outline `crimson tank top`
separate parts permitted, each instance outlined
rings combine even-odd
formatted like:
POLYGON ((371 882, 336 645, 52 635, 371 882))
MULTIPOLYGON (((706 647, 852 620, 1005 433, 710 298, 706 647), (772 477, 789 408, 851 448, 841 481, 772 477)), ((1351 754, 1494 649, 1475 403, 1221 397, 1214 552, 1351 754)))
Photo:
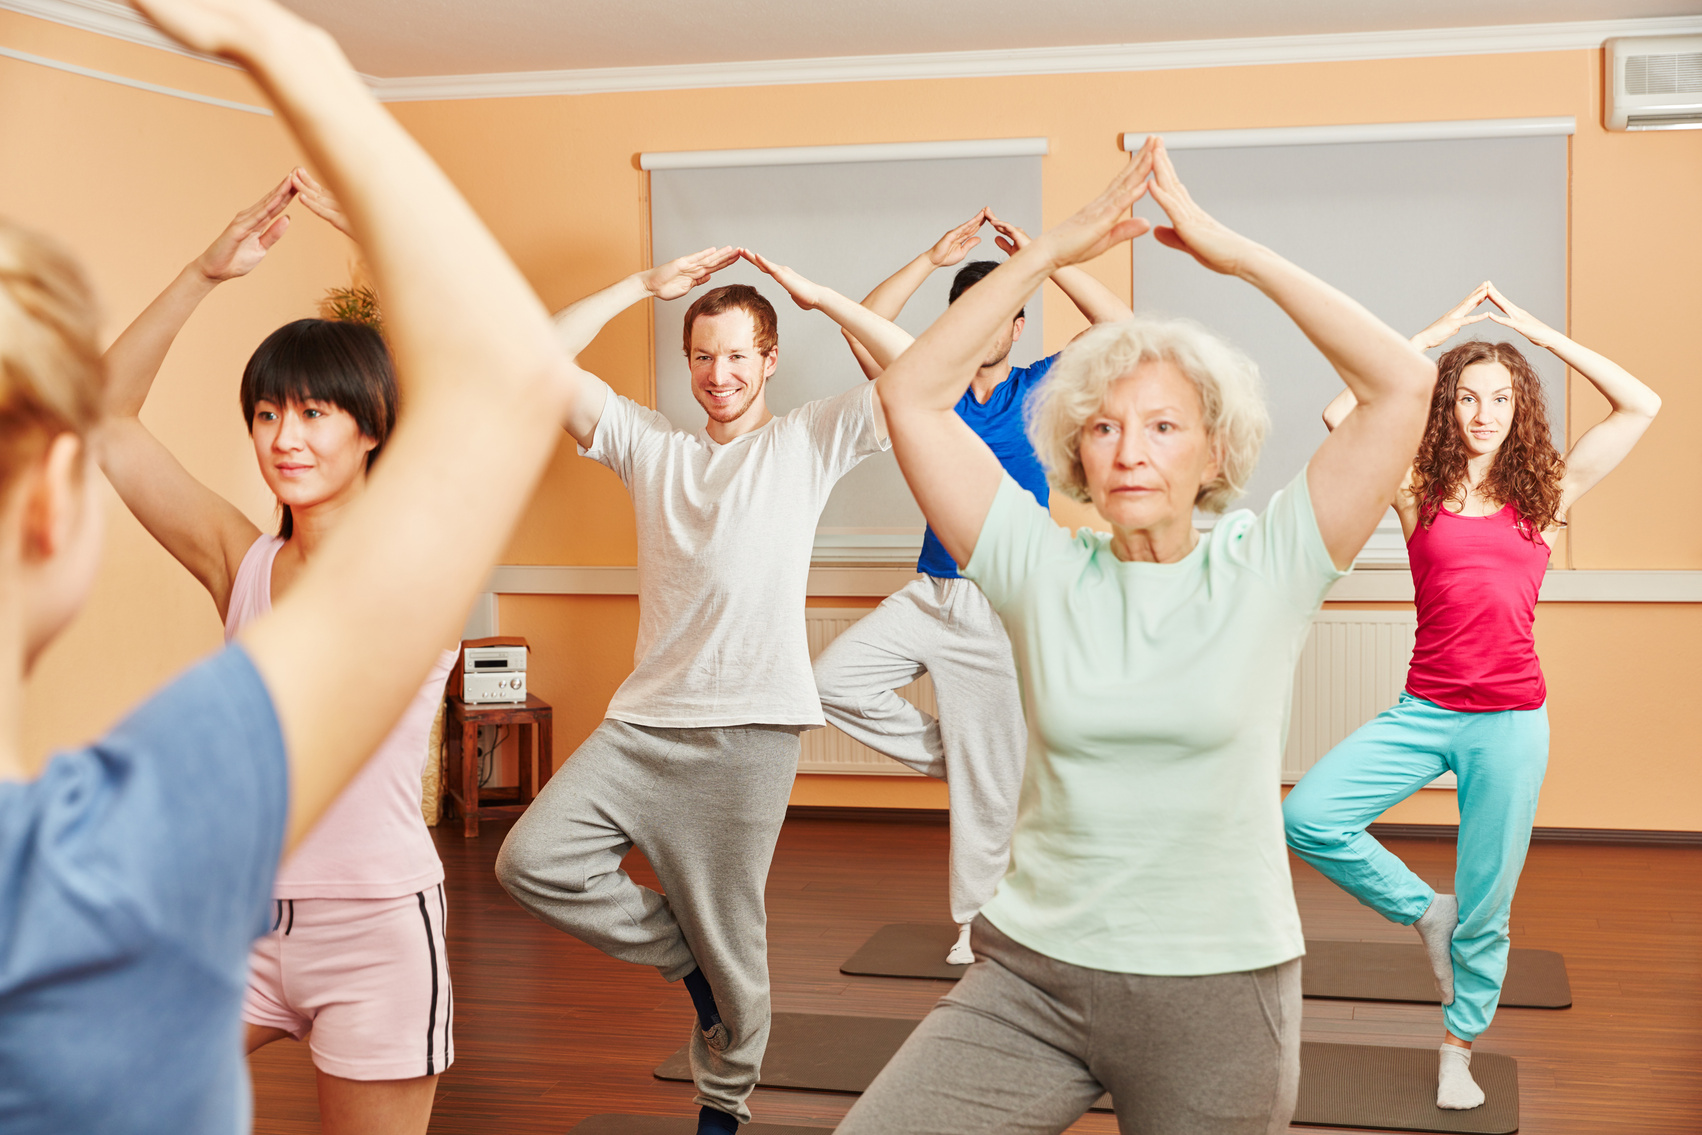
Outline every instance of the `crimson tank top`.
POLYGON ((1440 510, 1429 528, 1418 527, 1407 544, 1419 622, 1405 690, 1410 694, 1453 711, 1482 713, 1541 708, 1547 690, 1534 646, 1534 610, 1551 551, 1545 540, 1528 538, 1511 503, 1492 515, 1472 518, 1440 510))

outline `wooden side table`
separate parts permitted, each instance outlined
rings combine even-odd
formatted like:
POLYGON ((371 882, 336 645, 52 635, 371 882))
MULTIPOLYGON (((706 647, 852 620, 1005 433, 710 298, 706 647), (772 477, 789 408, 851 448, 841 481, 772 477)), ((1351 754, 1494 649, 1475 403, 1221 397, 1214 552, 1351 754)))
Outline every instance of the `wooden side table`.
POLYGON ((453 695, 448 698, 444 733, 448 751, 448 774, 445 791, 463 818, 464 837, 476 837, 481 814, 520 815, 547 783, 553 771, 553 725, 551 705, 532 694, 524 704, 470 704, 453 695), (478 730, 480 726, 517 725, 519 786, 479 789, 478 730))

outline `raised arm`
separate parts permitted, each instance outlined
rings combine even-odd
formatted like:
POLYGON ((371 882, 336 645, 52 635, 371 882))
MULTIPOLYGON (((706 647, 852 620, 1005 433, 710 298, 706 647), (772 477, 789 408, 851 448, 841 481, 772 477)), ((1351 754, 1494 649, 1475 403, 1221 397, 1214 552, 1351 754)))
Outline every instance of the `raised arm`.
POLYGON ((884 370, 914 342, 913 337, 885 318, 828 287, 812 282, 788 267, 776 264, 754 251, 741 248, 739 254, 782 286, 801 309, 818 310, 832 318, 842 329, 865 345, 877 365, 884 370))
POLYGON ((707 249, 634 274, 559 311, 554 318, 556 339, 573 365, 569 375, 569 403, 564 426, 582 447, 590 447, 609 390, 602 380, 577 366, 577 357, 611 319, 635 303, 653 297, 666 300, 679 298, 739 258, 736 248, 707 249))
POLYGON ((386 328, 398 366, 402 414, 368 486, 271 614, 247 626, 240 639, 264 679, 279 718, 291 766, 289 843, 299 839, 373 750, 412 696, 445 641, 452 641, 554 447, 567 398, 566 367, 542 306, 513 265, 437 167, 373 99, 328 35, 267 0, 138 0, 139 6, 187 46, 244 64, 260 83, 345 210, 385 303, 386 328))
MULTIPOLYGON (((1466 326, 1489 318, 1488 313, 1472 314, 1475 308, 1487 297, 1489 285, 1485 282, 1476 287, 1467 297, 1409 340, 1412 346, 1422 352, 1443 344, 1466 326)), ((1406 491, 1413 479, 1410 461, 1393 496, 1392 503, 1402 522, 1404 531, 1409 536, 1416 527, 1418 518, 1416 503, 1406 491)), ((1359 404, 1351 388, 1345 388, 1326 407, 1323 413, 1324 424, 1333 433, 1359 404)))
POLYGON ((1118 243, 1146 232, 1149 222, 1124 215, 1146 187, 1153 151, 1150 145, 1134 155, 1102 195, 1071 218, 1027 245, 962 295, 876 382, 898 463, 931 528, 960 567, 969 563, 1004 473, 991 450, 955 412, 955 406, 973 380, 991 338, 1011 321, 1037 286, 1061 268, 1092 259, 1118 243))
MULTIPOLYGON (((1132 309, 1111 290, 1085 269, 1072 265, 1059 268, 1050 278, 1092 324, 1123 321, 1133 317, 1132 309)), ((997 218, 988 210, 988 221, 1000 235, 995 238, 995 244, 1008 255, 1014 255, 1032 239, 1018 226, 997 218)))
POLYGON ((1583 434, 1566 454, 1559 516, 1563 517, 1572 505, 1622 462, 1652 423, 1662 404, 1659 396, 1649 387, 1610 360, 1568 338, 1507 299, 1493 284, 1485 283, 1486 295, 1501 311, 1488 313, 1488 318, 1519 333, 1539 347, 1549 350, 1593 385, 1610 403, 1610 414, 1583 434))
MULTIPOLYGON (((914 341, 910 335, 891 322, 830 288, 814 283, 787 267, 775 264, 751 250, 740 248, 739 254, 778 282, 803 310, 818 310, 832 318, 850 336, 863 345, 876 366, 883 371, 905 352, 914 341)), ((884 435, 887 427, 878 386, 872 393, 877 432, 884 435)))
POLYGON ((223 618, 237 566, 260 531, 241 511, 195 479, 140 421, 139 414, 171 344, 198 306, 219 284, 250 273, 286 231, 290 220, 283 212, 295 195, 293 173, 253 206, 240 212, 201 255, 181 270, 168 287, 123 332, 103 356, 107 375, 105 415, 92 447, 107 478, 136 518, 208 590, 223 618))
MULTIPOLYGON (((935 269, 957 265, 981 242, 978 232, 992 212, 984 207, 966 221, 946 232, 931 246, 870 292, 862 301, 863 307, 889 321, 896 320, 904 306, 935 269)), ((842 332, 854 356, 869 379, 877 378, 883 369, 849 330, 842 332)))
POLYGON ((1436 367, 1406 340, 1350 298, 1262 246, 1227 229, 1192 202, 1160 140, 1155 153, 1152 193, 1171 223, 1154 231, 1161 244, 1190 253, 1206 268, 1248 281, 1277 303, 1340 374, 1358 404, 1315 452, 1307 468, 1312 506, 1324 541, 1337 567, 1347 568, 1376 528, 1412 462, 1424 429, 1436 367))

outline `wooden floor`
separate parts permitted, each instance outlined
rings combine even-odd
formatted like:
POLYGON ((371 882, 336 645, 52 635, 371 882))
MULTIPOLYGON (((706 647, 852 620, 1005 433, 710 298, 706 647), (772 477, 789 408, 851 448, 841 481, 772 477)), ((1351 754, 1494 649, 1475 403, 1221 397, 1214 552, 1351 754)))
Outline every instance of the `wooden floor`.
MULTIPOLYGON (((1562 951, 1568 962, 1575 1004, 1564 1011, 1503 1009, 1479 1045, 1518 1059, 1525 1135, 1685 1135, 1702 1131, 1702 849, 1547 843, 1533 846, 1511 917, 1514 944, 1562 951)), ((435 832, 448 875, 450 956, 455 988, 456 1063, 441 1080, 432 1133, 562 1133, 588 1114, 613 1111, 684 1115, 692 1113, 690 1086, 654 1080, 650 1070, 685 1040, 693 1017, 687 995, 649 970, 618 963, 530 918, 495 883, 491 867, 508 824, 487 822, 479 839, 463 840, 457 827, 435 832)), ((841 976, 836 966, 882 923, 946 920, 946 828, 940 824, 801 819, 786 824, 769 882, 770 950, 775 1009, 920 1018, 947 987, 941 982, 841 976)), ((1432 1046, 1441 1040, 1440 1008, 1308 1000, 1302 1034, 1309 1040, 1432 1046)), ((317 1130, 313 1075, 305 1045, 286 1041, 259 1052, 253 1060, 258 1133, 292 1133, 317 1130)), ((1295 860, 1296 889, 1308 936, 1409 942, 1412 932, 1386 923, 1295 860)), ((854 1097, 759 1088, 750 1101, 758 1119, 832 1126, 854 1097)), ((1452 891, 1453 845, 1439 840, 1406 839, 1388 844, 1431 883, 1452 891)), ((1072 1131, 1114 1132, 1112 1117, 1090 1114, 1072 1131)), ((654 886, 648 866, 636 855, 627 864, 636 877, 654 886)))

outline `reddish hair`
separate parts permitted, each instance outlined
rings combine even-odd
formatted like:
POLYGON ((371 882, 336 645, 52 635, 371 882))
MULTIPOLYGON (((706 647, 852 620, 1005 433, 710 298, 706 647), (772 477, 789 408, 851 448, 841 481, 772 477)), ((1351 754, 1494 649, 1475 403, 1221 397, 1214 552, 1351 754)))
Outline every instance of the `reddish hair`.
POLYGON ((737 284, 718 287, 700 296, 688 309, 684 317, 683 350, 689 357, 691 350, 691 337, 696 320, 701 316, 713 317, 733 310, 743 310, 751 319, 754 326, 755 345, 760 353, 766 355, 776 347, 778 342, 777 316, 774 307, 754 288, 748 285, 737 284))
POLYGON ((1526 358, 1513 344, 1471 341, 1451 349, 1441 357, 1426 430, 1413 465, 1413 481, 1408 491, 1417 505, 1420 525, 1427 529, 1447 502, 1465 498, 1467 463, 1470 457, 1454 408, 1460 377, 1469 365, 1497 361, 1511 374, 1515 409, 1511 426, 1478 490, 1492 502, 1513 505, 1528 539, 1537 539, 1551 526, 1565 523, 1558 518, 1564 462, 1551 439, 1540 380, 1526 358))

